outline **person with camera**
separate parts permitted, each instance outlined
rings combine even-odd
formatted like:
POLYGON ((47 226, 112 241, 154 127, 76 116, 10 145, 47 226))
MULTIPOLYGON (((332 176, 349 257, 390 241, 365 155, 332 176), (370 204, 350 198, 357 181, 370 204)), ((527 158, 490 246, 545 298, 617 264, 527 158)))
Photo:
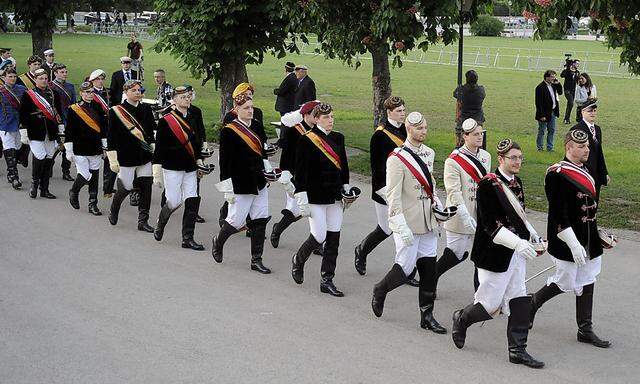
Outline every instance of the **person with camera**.
MULTIPOLYGON (((453 94, 457 101, 456 126, 455 132, 456 134, 456 147, 461 147, 464 143, 461 126, 464 121, 469 118, 473 119, 483 126, 485 119, 483 111, 483 102, 486 96, 486 92, 484 86, 478 84, 478 74, 475 70, 470 70, 465 73, 466 83, 457 87, 453 94)), ((486 133, 484 133, 483 145, 482 148, 486 148, 486 133)))
POLYGON ((570 53, 568 57, 565 62, 565 67, 561 73, 560 76, 565 79, 563 84, 565 99, 566 97, 567 103, 564 118, 564 124, 570 124, 571 115, 574 104, 575 91, 578 80, 580 73, 578 70, 579 60, 570 58, 570 53))
POLYGON ((535 118, 538 123, 538 131, 536 143, 538 151, 543 151, 544 147, 544 137, 546 132, 547 136, 546 141, 546 151, 553 151, 555 129, 556 131, 556 120, 559 116, 559 104, 558 95, 563 93, 563 88, 556 76, 556 72, 552 70, 546 70, 543 76, 543 80, 535 89, 535 103, 536 109, 535 118))
POLYGON ((587 73, 581 73, 578 78, 578 81, 575 88, 576 116, 576 122, 580 122, 582 119, 582 110, 587 104, 592 102, 593 100, 597 100, 597 90, 590 77, 587 73))

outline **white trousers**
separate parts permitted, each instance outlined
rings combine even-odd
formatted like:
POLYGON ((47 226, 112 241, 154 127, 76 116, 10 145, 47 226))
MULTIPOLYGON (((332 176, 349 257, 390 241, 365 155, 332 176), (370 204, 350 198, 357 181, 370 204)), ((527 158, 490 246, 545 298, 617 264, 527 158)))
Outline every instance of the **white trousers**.
POLYGON ((343 210, 342 205, 339 201, 333 204, 310 204, 310 212, 311 214, 309 218, 310 230, 316 241, 322 244, 326 238, 326 231, 336 232, 340 231, 343 219, 343 210))
POLYGON ((90 180, 92 176, 90 172, 92 170, 99 170, 103 160, 101 155, 88 156, 84 156, 74 155, 73 159, 76 166, 77 173, 81 175, 88 181, 90 180))
POLYGON ((405 245, 400 235, 393 233, 393 238, 395 243, 396 249, 395 263, 399 264, 407 277, 412 272, 416 266, 417 259, 424 257, 436 257, 437 249, 437 233, 433 231, 430 231, 424 234, 414 234, 414 242, 410 245, 405 245))
POLYGON ((197 172, 195 171, 190 172, 170 170, 163 169, 163 175, 165 195, 169 209, 177 209, 187 198, 197 197, 197 172))
POLYGON ((389 225, 388 210, 388 206, 378 203, 374 201, 374 203, 376 214, 378 226, 388 235, 390 235, 392 231, 390 230, 389 225))
POLYGON ((446 231, 447 241, 447 248, 451 249, 460 261, 463 257, 465 252, 471 253, 471 249, 473 245, 474 235, 465 234, 461 234, 449 231, 446 231))
POLYGON ((596 282, 597 277, 601 271, 601 256, 587 261, 585 265, 578 267, 575 263, 557 259, 552 256, 550 256, 556 267, 555 275, 549 277, 547 281, 547 285, 554 283, 564 292, 573 292, 578 296, 582 295, 583 287, 596 282))
POLYGON ((53 158, 57 145, 56 141, 52 141, 47 138, 43 141, 39 141, 31 140, 30 145, 31 151, 35 158, 39 160, 42 160, 46 158, 53 158))
POLYGON ((300 210, 295 198, 290 196, 289 194, 285 192, 286 202, 285 209, 289 210, 292 214, 296 217, 300 216, 300 210))
POLYGON ((0 139, 2 142, 3 150, 14 149, 19 150, 22 145, 20 132, 18 131, 12 132, 0 131, 0 139))
POLYGON ((526 277, 526 260, 514 252, 506 272, 492 272, 478 267, 478 279, 480 284, 474 296, 474 303, 481 303, 487 312, 494 317, 500 313, 500 309, 507 317, 510 313, 509 304, 509 300, 519 297, 523 297, 527 295, 525 283, 526 277))
POLYGON ((152 164, 153 163, 149 162, 143 165, 132 167, 128 167, 120 166, 120 172, 118 173, 118 177, 122 182, 124 186, 127 190, 133 189, 133 182, 136 177, 152 177, 152 164))
POLYGON ((228 213, 226 220, 230 225, 237 229, 242 228, 246 223, 246 219, 248 215, 253 219, 265 218, 269 216, 268 203, 268 192, 266 186, 258 192, 258 195, 246 194, 239 194, 235 195, 235 201, 233 204, 229 204, 228 213))

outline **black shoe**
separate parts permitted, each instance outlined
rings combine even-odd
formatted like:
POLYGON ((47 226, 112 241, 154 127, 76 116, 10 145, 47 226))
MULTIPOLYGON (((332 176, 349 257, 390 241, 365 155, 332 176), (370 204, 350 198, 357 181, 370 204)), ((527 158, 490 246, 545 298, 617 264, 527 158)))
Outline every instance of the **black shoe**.
POLYGON ((212 239, 212 256, 214 260, 218 263, 222 263, 223 259, 222 246, 220 242, 218 240, 218 236, 214 236, 212 239))
POLYGON ((238 232, 238 230, 227 222, 225 220, 222 226, 218 235, 212 238, 212 256, 217 263, 222 263, 223 259, 223 248, 225 243, 230 236, 238 232))
POLYGON ((195 225, 198 215, 197 213, 199 209, 201 199, 198 195, 197 197, 191 197, 186 199, 184 203, 184 208, 182 224, 182 248, 189 248, 194 250, 201 251, 205 249, 203 245, 194 241, 195 225))
POLYGON ((308 238, 303 242, 297 252, 293 254, 292 261, 292 277, 294 281, 298 284, 302 284, 304 280, 304 265, 309 257, 313 250, 320 246, 320 243, 316 241, 315 237, 311 233, 308 238))
POLYGON ((151 233, 155 232, 154 231, 154 227, 150 226, 147 222, 141 222, 143 223, 138 223, 138 230, 141 231, 151 233))
POLYGON ((531 303, 531 296, 513 298, 509 302, 510 314, 508 320, 507 329, 507 333, 509 357, 510 362, 516 364, 522 364, 532 368, 542 368, 544 363, 535 359, 527 353, 526 349, 528 336, 528 326, 531 303))
POLYGON ((88 212, 93 215, 96 216, 101 216, 102 214, 102 213, 97 206, 97 204, 89 204, 88 208, 88 212))
POLYGON ((199 215, 196 215, 195 222, 198 223, 204 223, 207 221, 204 218, 199 215))
POLYGON ((520 350, 518 351, 509 351, 509 362, 516 364, 522 364, 529 367, 537 369, 544 367, 544 362, 539 361, 534 358, 530 355, 524 350, 520 350))
POLYGON ((76 180, 69 174, 71 173, 63 173, 62 178, 64 180, 68 181, 72 181, 76 180))
POLYGON ((18 190, 20 190, 22 187, 22 182, 18 179, 16 178, 12 180, 11 184, 13 189, 18 190))
POLYGON ((391 269, 380 282, 374 285, 371 305, 373 313, 377 317, 381 317, 384 309, 384 303, 386 299, 386 295, 394 289, 402 285, 406 280, 406 276, 402 268, 399 264, 394 264, 391 269))
POLYGON ((462 349, 464 346, 466 338, 466 333, 467 327, 463 324, 461 319, 462 317, 463 309, 459 309, 461 310, 454 311, 452 318, 453 322, 452 327, 452 337, 454 344, 458 349, 462 349))
POLYGON ((609 348, 611 345, 610 341, 600 339, 592 330, 588 331, 578 330, 577 335, 577 341, 584 343, 588 343, 600 348, 609 348))
POLYGON ((40 192, 40 196, 44 198, 51 199, 56 199, 56 196, 51 193, 47 190, 41 190, 40 192))
POLYGON ((323 293, 327 293, 335 297, 343 297, 344 293, 337 289, 332 280, 325 280, 323 279, 320 284, 320 291, 323 293))
POLYGON ((354 265, 357 272, 361 275, 366 275, 366 266, 367 258, 368 254, 390 235, 387 235, 379 226, 375 226, 377 227, 369 234, 365 238, 355 249, 354 253, 355 253, 354 265))
POLYGON ((610 342, 599 338, 593 331, 592 324, 592 316, 593 298, 594 284, 592 283, 583 287, 583 291, 581 296, 576 296, 576 319, 578 327, 577 338, 579 342, 591 344, 600 348, 609 348, 611 344, 610 342))
POLYGON ((272 232, 270 236, 270 241, 273 247, 273 248, 277 248, 279 245, 280 236, 284 231, 287 228, 293 223, 299 220, 301 216, 295 217, 292 212, 284 208, 281 212, 283 216, 281 220, 273 225, 272 232))
POLYGON ((163 237, 164 230, 172 214, 175 210, 170 208, 168 204, 166 204, 161 208, 155 228, 154 233, 154 237, 156 241, 161 241, 163 237))
POLYGON ((270 274, 271 270, 263 265, 261 256, 258 258, 252 258, 251 263, 251 270, 256 271, 262 274, 270 274))
POLYGON ((304 264, 298 264, 296 260, 297 256, 296 252, 292 257, 292 268, 291 272, 293 280, 298 284, 302 284, 304 281, 304 264))
POLYGON ((198 243, 192 239, 187 239, 182 241, 182 248, 193 249, 191 250, 201 251, 205 250, 205 247, 201 244, 198 243))
POLYGON ((79 199, 78 201, 79 193, 77 192, 72 191, 74 190, 70 190, 69 193, 69 202, 72 207, 77 210, 80 208, 79 199))
POLYGON ((30 198, 34 199, 37 198, 38 192, 38 184, 34 182, 33 181, 29 192, 29 194, 30 198))
MULTIPOLYGON (((420 316, 420 328, 427 329, 439 334, 444 334, 448 331, 444 327, 440 325, 433 315, 434 303, 434 297, 433 292, 424 291, 424 287, 420 287, 418 295, 419 302, 420 316)), ((432 264, 432 268, 435 268, 435 258, 432 264)), ((420 278, 426 278, 422 273, 420 278)), ((426 258, 422 258, 421 260, 426 258)))
POLYGON ((455 346, 460 349, 464 347, 466 336, 466 332, 468 327, 477 322, 488 320, 492 318, 480 303, 471 304, 463 309, 455 311, 453 314, 452 337, 455 346))

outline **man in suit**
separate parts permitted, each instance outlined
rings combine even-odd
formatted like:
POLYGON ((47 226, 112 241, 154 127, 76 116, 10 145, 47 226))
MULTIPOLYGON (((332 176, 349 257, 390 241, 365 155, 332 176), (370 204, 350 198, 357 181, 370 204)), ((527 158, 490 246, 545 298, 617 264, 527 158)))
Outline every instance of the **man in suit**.
POLYGON ((556 72, 552 70, 547 70, 544 74, 544 79, 535 89, 535 99, 536 111, 535 118, 538 122, 538 133, 536 142, 538 151, 543 151, 543 141, 546 130, 547 134, 546 147, 547 151, 553 151, 553 146, 556 124, 556 120, 559 116, 559 108, 558 95, 563 93, 562 86, 556 76, 556 72))
POLYGON ((132 58, 125 56, 120 58, 121 66, 121 70, 114 72, 112 75, 110 87, 110 97, 111 105, 113 106, 121 104, 122 100, 123 90, 123 86, 126 81, 131 80, 138 79, 138 75, 136 71, 131 69, 132 58))
POLYGON ((283 116, 287 113, 296 109, 294 104, 296 91, 298 85, 298 81, 295 73, 294 72, 295 64, 291 62, 287 62, 285 66, 285 71, 286 75, 278 88, 274 89, 274 94, 277 96, 275 106, 275 110, 279 112, 283 116))
POLYGON ((314 81, 307 75, 308 69, 305 65, 300 65, 295 67, 295 75, 297 79, 298 83, 297 88, 295 94, 295 108, 299 108, 305 103, 309 101, 316 100, 316 90, 314 81))
POLYGON ((582 116, 582 120, 570 129, 573 130, 582 130, 587 134, 588 138, 590 152, 588 158, 585 164, 591 175, 594 179, 596 188, 596 197, 599 201, 600 190, 602 185, 608 185, 610 181, 602 147, 602 132, 600 127, 594 123, 597 116, 597 100, 591 98, 583 107, 581 112, 582 116))
POLYGON ((49 80, 54 79, 54 75, 53 70, 54 66, 58 63, 55 63, 55 54, 53 49, 48 49, 43 52, 43 53, 45 60, 45 61, 42 66, 42 67, 47 73, 49 80))

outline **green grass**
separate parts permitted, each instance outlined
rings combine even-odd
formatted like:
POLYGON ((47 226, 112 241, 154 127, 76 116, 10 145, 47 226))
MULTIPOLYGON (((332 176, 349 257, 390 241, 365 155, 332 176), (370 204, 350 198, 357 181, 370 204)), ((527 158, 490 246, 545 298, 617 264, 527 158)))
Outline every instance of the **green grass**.
MULTIPOLYGON (((636 80, 594 77, 601 103, 598 122, 603 128, 605 151, 609 169, 613 181, 611 186, 604 188, 599 217, 602 225, 640 230, 640 185, 635 178, 640 168, 640 157, 635 140, 640 113, 636 103, 640 98, 640 81, 636 80)), ((529 208, 546 210, 543 188, 544 171, 548 166, 562 158, 561 139, 569 126, 558 124, 556 152, 537 152, 535 147, 536 123, 534 119, 533 93, 535 86, 541 81, 542 73, 478 68, 480 83, 486 87, 487 97, 484 105, 490 152, 500 139, 508 136, 520 142, 523 147, 526 159, 522 172, 526 188, 529 208)), ((371 111, 371 61, 366 59, 357 71, 344 66, 338 61, 325 60, 322 56, 302 55, 278 60, 269 56, 263 65, 249 67, 250 80, 256 85, 256 104, 263 109, 266 121, 276 121, 279 115, 273 110, 274 100, 272 89, 278 85, 283 75, 282 70, 285 60, 310 66, 310 75, 316 82, 319 97, 335 106, 336 129, 346 134, 348 144, 366 151, 372 130, 371 111)), ((451 150, 453 142, 452 134, 455 105, 452 92, 456 84, 456 68, 452 66, 428 65, 407 62, 402 68, 392 69, 392 93, 403 96, 409 110, 419 110, 427 116, 430 131, 426 143, 436 151, 436 175, 441 175, 443 161, 451 150)), ((126 40, 92 35, 55 35, 54 44, 57 59, 69 67, 71 81, 77 84, 95 68, 102 68, 109 74, 119 68, 118 58, 126 52, 126 40)), ((164 68, 172 84, 191 83, 197 92, 196 104, 203 108, 207 125, 212 126, 219 114, 219 97, 212 82, 203 87, 180 68, 176 60, 168 55, 159 55, 151 51, 152 42, 143 42, 145 49, 146 86, 152 98, 155 93, 151 73, 154 68, 164 68)), ((479 46, 551 50, 553 57, 572 51, 605 52, 602 57, 610 55, 602 43, 578 41, 539 41, 499 38, 466 38, 468 46, 479 46)), ((25 61, 31 50, 29 35, 5 35, 0 38, 0 46, 12 46, 21 70, 25 69, 25 61)), ((351 158, 352 168, 366 174, 368 170, 368 154, 351 158)), ((565 104, 561 97, 561 107, 565 104)))

